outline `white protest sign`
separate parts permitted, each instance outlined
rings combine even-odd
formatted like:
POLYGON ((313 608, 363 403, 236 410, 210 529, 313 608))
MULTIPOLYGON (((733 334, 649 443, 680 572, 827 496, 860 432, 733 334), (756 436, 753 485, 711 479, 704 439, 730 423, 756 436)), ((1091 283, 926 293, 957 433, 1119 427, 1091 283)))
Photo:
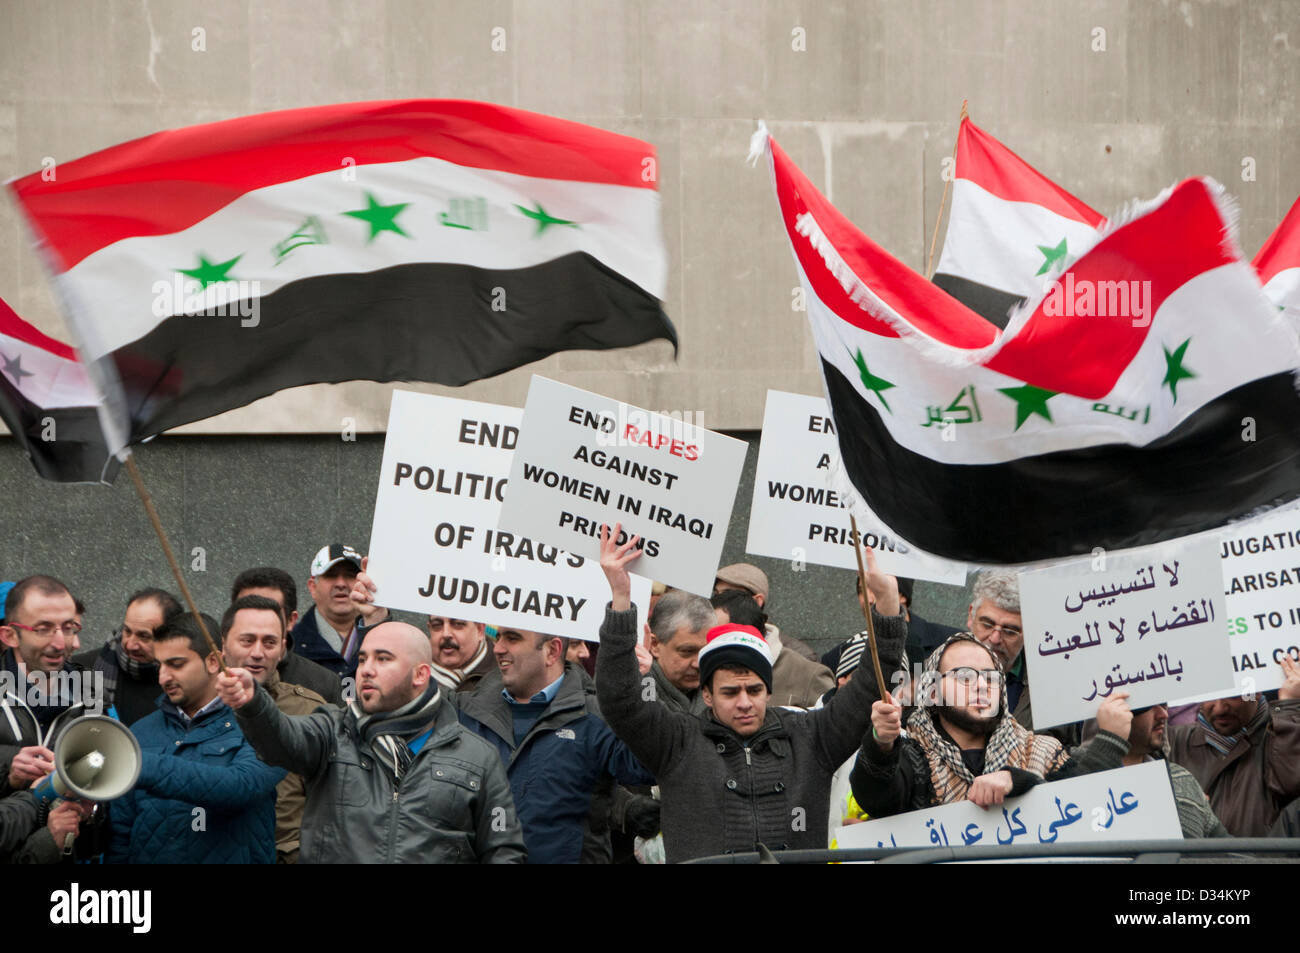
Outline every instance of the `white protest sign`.
MULTIPOLYGON (((825 398, 768 390, 750 514, 746 551, 752 554, 853 570, 857 568, 848 511, 839 495, 828 487, 827 477, 840 457, 837 439, 825 398)), ((880 569, 895 575, 963 586, 966 575, 966 565, 941 559, 914 549, 882 524, 857 521, 865 545, 874 549, 880 569)))
POLYGON ((626 537, 640 535, 642 554, 634 565, 639 574, 700 595, 711 594, 747 448, 744 442, 535 375, 525 405, 519 441, 510 475, 511 490, 500 513, 502 527, 598 560, 600 525, 621 523, 626 537))
POLYGON ((1002 806, 983 809, 967 800, 841 827, 836 838, 837 848, 995 846, 1000 845, 1091 842, 1113 840, 1162 840, 1183 838, 1165 762, 1153 761, 1036 786, 1024 795, 1006 800, 1002 806))
MULTIPOLYGON (((1220 549, 1225 597, 1226 627, 1236 682, 1234 690, 1239 696, 1279 688, 1282 680, 1279 662, 1285 652, 1300 662, 1300 512, 1292 511, 1250 522, 1221 537, 1220 549)), ((1217 692, 1209 697, 1221 697, 1227 692, 1217 692)), ((1188 698, 1180 701, 1203 700, 1188 698)))
POLYGON ((1233 682, 1228 643, 1223 636, 1225 624, 1221 562, 1213 540, 1203 539, 1183 545, 1165 545, 1075 560, 1019 575, 1027 679, 1033 690, 1033 720, 1035 730, 1093 717, 1100 702, 1116 691, 1128 692, 1130 707, 1144 707, 1187 695, 1231 689, 1233 682))
MULTIPOLYGON (((595 641, 611 594, 599 563, 497 528, 523 412, 516 408, 397 390, 393 392, 374 516, 368 570, 377 585, 376 600, 387 607, 595 641)), ((649 600, 649 580, 634 574, 631 596, 643 620, 649 600)))

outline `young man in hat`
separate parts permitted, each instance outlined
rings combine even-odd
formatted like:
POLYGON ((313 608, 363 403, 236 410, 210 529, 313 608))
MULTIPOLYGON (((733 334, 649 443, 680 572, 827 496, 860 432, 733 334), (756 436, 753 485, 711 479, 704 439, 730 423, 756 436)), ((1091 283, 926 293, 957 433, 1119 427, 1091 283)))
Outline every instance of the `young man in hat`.
MULTIPOLYGON (((871 673, 861 672, 821 710, 797 713, 769 704, 773 656, 763 636, 751 626, 724 625, 713 628, 699 656, 700 683, 707 711, 698 716, 673 711, 644 695, 634 650, 637 634, 627 568, 638 556, 635 536, 621 547, 614 543, 622 527, 602 528, 601 563, 613 596, 600 632, 601 649, 597 658, 597 693, 606 721, 657 779, 662 795, 662 829, 668 862, 717 854, 756 850, 760 844, 772 849, 825 848, 831 775, 855 750, 870 725, 870 703, 877 689, 871 673)), ((894 578, 879 572, 868 549, 868 583, 876 597, 875 625, 883 664, 890 672, 897 665, 906 633, 894 578)))
POLYGON ((368 628, 385 620, 387 613, 368 622, 360 616, 351 599, 352 589, 363 566, 361 554, 350 546, 336 543, 322 548, 312 561, 308 590, 315 604, 314 610, 305 613, 291 632, 293 651, 329 669, 342 678, 355 676, 357 651, 368 628))

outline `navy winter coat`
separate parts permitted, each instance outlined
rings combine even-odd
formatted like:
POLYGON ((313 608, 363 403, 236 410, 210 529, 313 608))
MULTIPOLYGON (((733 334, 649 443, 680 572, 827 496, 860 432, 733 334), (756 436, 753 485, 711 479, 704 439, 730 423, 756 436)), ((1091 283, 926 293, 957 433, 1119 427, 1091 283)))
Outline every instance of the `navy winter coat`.
POLYGON ((506 767, 508 780, 522 827, 529 863, 578 863, 583 851, 584 831, 596 785, 606 773, 626 785, 651 785, 655 781, 600 717, 596 699, 586 691, 580 670, 572 663, 566 663, 565 676, 555 697, 517 747, 514 742, 513 721, 510 706, 503 697, 500 672, 495 669, 486 674, 473 694, 453 694, 452 701, 459 709, 460 722, 494 745, 506 767))
POLYGON ((112 840, 105 860, 109 863, 275 863, 275 790, 286 771, 263 764, 243 735, 231 709, 223 704, 199 716, 187 727, 176 708, 163 697, 159 710, 130 726, 142 749, 142 766, 136 789, 111 804, 112 840))

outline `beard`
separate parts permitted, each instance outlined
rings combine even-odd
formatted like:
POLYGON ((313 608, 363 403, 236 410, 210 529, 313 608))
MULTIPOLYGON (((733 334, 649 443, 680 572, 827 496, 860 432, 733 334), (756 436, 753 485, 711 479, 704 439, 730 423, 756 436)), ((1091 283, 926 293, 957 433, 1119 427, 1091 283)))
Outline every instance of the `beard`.
POLYGON ((961 730, 981 737, 988 738, 993 734, 1000 722, 1000 718, 996 716, 982 717, 972 715, 962 708, 950 706, 939 706, 932 710, 939 717, 961 730))

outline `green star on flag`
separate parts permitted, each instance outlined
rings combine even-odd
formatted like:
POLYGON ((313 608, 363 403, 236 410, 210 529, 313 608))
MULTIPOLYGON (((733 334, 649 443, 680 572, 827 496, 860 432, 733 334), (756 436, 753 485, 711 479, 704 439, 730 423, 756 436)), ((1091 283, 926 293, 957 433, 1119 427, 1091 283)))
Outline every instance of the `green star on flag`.
POLYGON ((190 277, 200 282, 201 290, 205 289, 211 284, 232 280, 228 274, 229 270, 242 258, 242 254, 222 263, 212 263, 200 252, 198 265, 191 269, 176 269, 180 273, 190 277))
POLYGON ((540 236, 547 227, 553 225, 562 225, 576 228, 580 227, 577 222, 561 219, 553 216, 546 212, 539 202, 535 202, 536 210, 531 210, 517 204, 515 206, 524 216, 536 221, 538 225, 534 237, 540 236))
POLYGON ((1064 237, 1057 246, 1053 247, 1040 245, 1036 246, 1046 259, 1035 275, 1042 276, 1054 267, 1055 263, 1064 259, 1067 253, 1067 242, 1064 237))
POLYGON ((1181 380, 1194 378, 1199 376, 1184 367, 1182 363, 1190 341, 1189 337, 1172 353, 1162 345, 1167 367, 1165 378, 1162 382, 1162 386, 1167 384, 1170 388, 1174 404, 1177 399, 1176 389, 1177 383, 1181 380))
POLYGON ((883 395, 882 391, 895 387, 895 384, 872 374, 869 370, 860 348, 853 357, 859 372, 864 387, 874 393, 886 410, 892 414, 892 410, 883 395))
POLYGON ((396 217, 407 208, 410 203, 398 203, 391 205, 383 205, 370 193, 366 191, 367 208, 341 213, 367 222, 371 230, 367 238, 367 244, 371 243, 381 232, 390 231, 408 238, 412 237, 395 222, 396 217))
POLYGON ((1017 402, 1017 416, 1015 430, 1019 429, 1031 415, 1036 414, 1053 423, 1047 401, 1058 393, 1028 384, 1019 387, 999 388, 1000 392, 1017 402))

